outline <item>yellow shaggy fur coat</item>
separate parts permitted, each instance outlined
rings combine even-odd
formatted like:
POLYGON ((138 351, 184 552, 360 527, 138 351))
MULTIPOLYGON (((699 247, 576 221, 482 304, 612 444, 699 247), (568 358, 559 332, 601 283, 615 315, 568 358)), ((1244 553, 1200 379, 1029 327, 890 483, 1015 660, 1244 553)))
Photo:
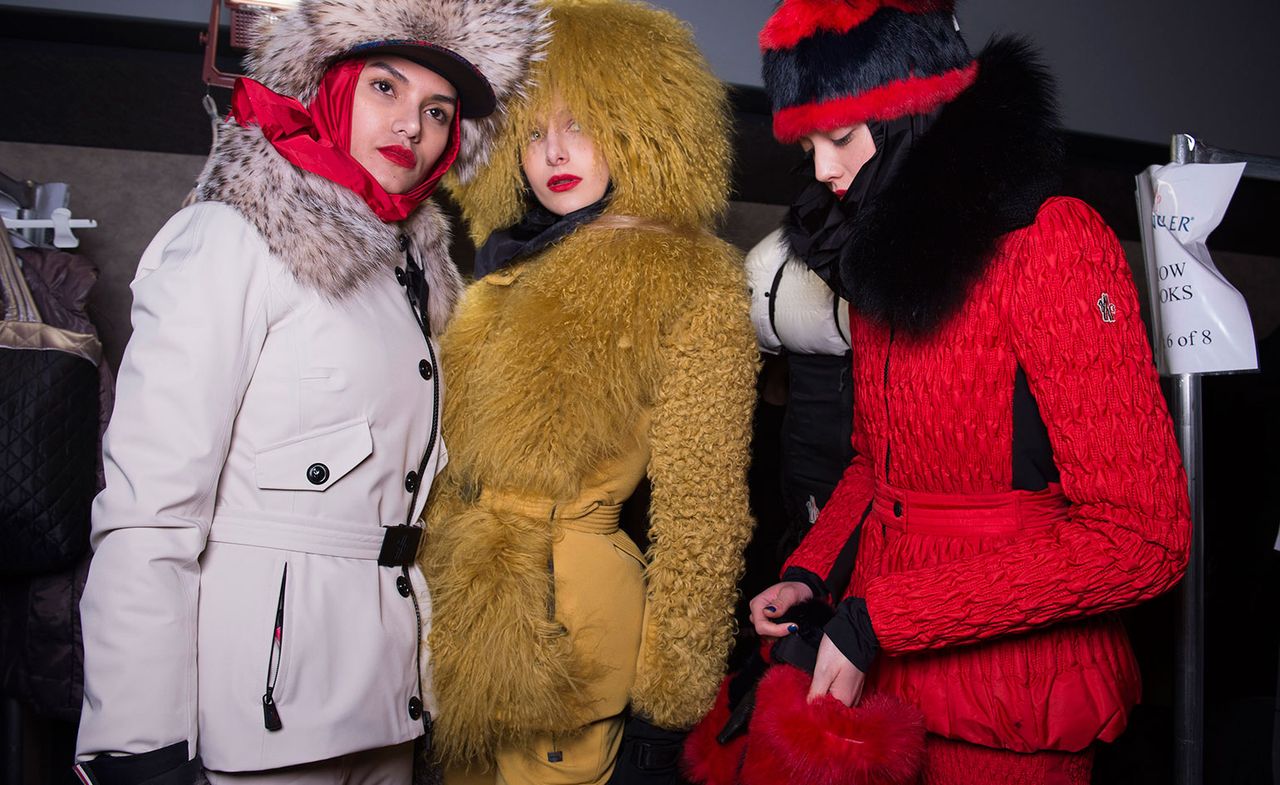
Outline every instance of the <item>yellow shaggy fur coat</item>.
POLYGON ((613 191, 603 216, 514 268, 490 275, 468 288, 442 341, 447 396, 443 423, 451 460, 434 486, 422 559, 432 589, 434 609, 430 645, 440 715, 436 728, 437 749, 447 761, 477 761, 533 733, 568 733, 584 723, 584 684, 593 668, 554 618, 554 586, 548 565, 559 505, 582 507, 603 486, 626 498, 646 473, 652 485, 645 622, 631 707, 665 728, 687 728, 710 709, 733 634, 732 614, 744 548, 752 527, 745 483, 757 356, 739 254, 709 232, 727 202, 729 149, 724 89, 709 73, 685 26, 667 13, 632 3, 561 0, 550 4, 554 35, 547 59, 535 68, 535 91, 514 106, 487 168, 466 185, 451 184, 477 244, 518 220, 526 207, 519 152, 558 94, 609 163, 613 191), (645 467, 633 477, 607 475, 626 466, 645 467))

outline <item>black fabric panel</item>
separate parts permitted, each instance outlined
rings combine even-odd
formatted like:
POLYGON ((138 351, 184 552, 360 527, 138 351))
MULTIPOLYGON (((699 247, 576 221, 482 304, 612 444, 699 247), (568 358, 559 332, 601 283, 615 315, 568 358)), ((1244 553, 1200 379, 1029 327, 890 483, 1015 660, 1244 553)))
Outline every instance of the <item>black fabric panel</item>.
POLYGON ((853 456, 851 443, 853 395, 851 356, 847 353, 840 355, 791 354, 787 355, 789 375, 788 407, 783 422, 784 474, 805 500, 811 493, 818 507, 824 506, 853 456))
POLYGON ((835 615, 824 628, 825 634, 847 659, 864 673, 868 672, 880 652, 880 645, 868 613, 865 598, 847 597, 837 606, 835 615))
POLYGON ((803 40, 792 49, 766 51, 763 55, 763 79, 775 110, 843 96, 856 95, 888 83, 912 77, 936 76, 969 65, 974 59, 957 31, 950 13, 911 14, 886 7, 878 11, 863 23, 844 33, 821 31, 803 40))
POLYGON ((1051 443, 1037 403, 1029 388, 1025 373, 1019 365, 1016 372, 1013 405, 1012 484, 1013 490, 1042 491, 1051 483, 1058 483, 1061 478, 1054 459, 1051 443))
POLYGON ((782 503, 787 515, 786 541, 782 546, 785 553, 793 550, 810 528, 809 498, 818 509, 824 506, 853 457, 851 444, 853 393, 851 355, 815 355, 794 353, 787 355, 789 378, 788 402, 781 428, 781 477, 782 503))

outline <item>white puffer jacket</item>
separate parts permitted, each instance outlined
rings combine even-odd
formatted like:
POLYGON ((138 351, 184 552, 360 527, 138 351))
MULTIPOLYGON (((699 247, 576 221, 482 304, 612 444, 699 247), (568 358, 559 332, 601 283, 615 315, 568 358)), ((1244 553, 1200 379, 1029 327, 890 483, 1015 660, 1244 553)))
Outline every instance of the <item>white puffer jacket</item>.
POLYGON ((826 283, 800 260, 792 257, 780 228, 766 236, 746 256, 746 265, 751 297, 751 315, 761 351, 774 354, 784 348, 790 352, 808 354, 841 355, 849 351, 849 313, 847 301, 838 298, 826 283))

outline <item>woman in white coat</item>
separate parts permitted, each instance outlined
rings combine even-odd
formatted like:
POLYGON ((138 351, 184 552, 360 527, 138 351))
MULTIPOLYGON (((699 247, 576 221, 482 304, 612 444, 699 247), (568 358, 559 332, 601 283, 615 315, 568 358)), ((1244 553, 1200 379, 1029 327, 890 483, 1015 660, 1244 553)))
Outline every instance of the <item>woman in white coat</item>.
POLYGON ((117 403, 105 444, 106 486, 93 509, 94 558, 82 605, 86 669, 84 711, 77 744, 78 772, 87 783, 136 783, 247 782, 409 782, 414 741, 430 730, 433 703, 425 642, 431 602, 414 560, 428 487, 448 456, 438 428, 442 386, 434 340, 452 309, 461 281, 448 256, 448 227, 439 207, 425 200, 447 169, 465 180, 484 159, 494 110, 519 90, 545 36, 543 14, 528 0, 304 0, 259 38, 200 181, 197 203, 174 216, 145 251, 134 284, 133 335, 120 371, 117 403))

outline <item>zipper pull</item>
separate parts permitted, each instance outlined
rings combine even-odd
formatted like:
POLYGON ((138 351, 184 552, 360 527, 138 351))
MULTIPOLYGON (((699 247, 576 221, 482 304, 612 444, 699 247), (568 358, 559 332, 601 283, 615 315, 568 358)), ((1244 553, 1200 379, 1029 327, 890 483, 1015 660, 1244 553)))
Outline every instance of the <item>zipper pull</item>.
POLYGON ((269 688, 262 698, 264 715, 264 722, 265 728, 269 731, 278 731, 282 729, 282 722, 272 696, 272 690, 269 688))

